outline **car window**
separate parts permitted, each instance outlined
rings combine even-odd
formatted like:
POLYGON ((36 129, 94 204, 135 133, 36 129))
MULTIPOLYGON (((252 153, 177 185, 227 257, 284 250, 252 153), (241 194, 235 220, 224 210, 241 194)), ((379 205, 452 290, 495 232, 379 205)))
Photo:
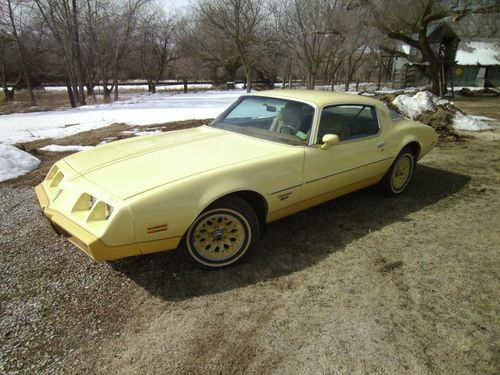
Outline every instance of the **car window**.
POLYGON ((245 96, 240 99, 217 118, 213 121, 212 126, 256 137, 283 143, 298 145, 302 145, 307 144, 312 127, 312 123, 314 115, 314 108, 307 104, 300 102, 282 99, 256 96, 245 96))
POLYGON ((390 115, 391 120, 394 122, 396 122, 402 120, 404 117, 399 113, 393 109, 389 107, 387 107, 390 115))
POLYGON ((324 108, 321 114, 317 138, 317 143, 322 143, 322 139, 325 134, 335 134, 339 136, 340 141, 351 140, 376 135, 379 131, 379 126, 375 107, 364 105, 337 105, 324 108))

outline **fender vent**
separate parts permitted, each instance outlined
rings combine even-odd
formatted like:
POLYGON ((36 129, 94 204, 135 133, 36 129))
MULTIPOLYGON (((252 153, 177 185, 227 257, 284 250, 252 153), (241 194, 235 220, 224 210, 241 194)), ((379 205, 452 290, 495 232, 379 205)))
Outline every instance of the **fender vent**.
POLYGON ((163 231, 167 231, 168 229, 168 224, 162 224, 164 225, 160 225, 152 227, 147 228, 147 233, 150 234, 163 231))

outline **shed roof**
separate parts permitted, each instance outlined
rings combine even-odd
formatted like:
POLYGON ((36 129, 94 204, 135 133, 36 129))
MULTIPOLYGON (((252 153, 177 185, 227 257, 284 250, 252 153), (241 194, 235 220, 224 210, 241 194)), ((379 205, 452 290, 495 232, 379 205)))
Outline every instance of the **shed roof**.
POLYGON ((460 42, 458 48, 455 59, 458 65, 500 65, 500 40, 496 39, 491 39, 489 40, 464 40, 460 42))

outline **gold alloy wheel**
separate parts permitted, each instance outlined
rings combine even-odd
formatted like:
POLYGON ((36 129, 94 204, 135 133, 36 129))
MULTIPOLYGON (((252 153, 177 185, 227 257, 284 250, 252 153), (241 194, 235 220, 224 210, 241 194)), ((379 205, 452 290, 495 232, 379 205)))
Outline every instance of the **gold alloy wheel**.
POLYGON ((231 214, 218 211, 203 218, 196 226, 193 232, 192 243, 195 250, 199 255, 208 260, 220 261, 231 257, 240 251, 245 242, 245 229, 242 223, 238 218, 231 214))
POLYGON ((393 170, 391 181, 391 184, 394 192, 399 192, 403 190, 410 179, 413 167, 413 157, 409 154, 405 154, 398 160, 393 170))

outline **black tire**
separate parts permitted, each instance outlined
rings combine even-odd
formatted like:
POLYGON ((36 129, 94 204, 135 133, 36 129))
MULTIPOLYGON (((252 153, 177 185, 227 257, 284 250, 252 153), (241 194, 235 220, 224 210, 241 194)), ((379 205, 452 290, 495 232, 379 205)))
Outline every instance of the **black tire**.
POLYGON ((414 153, 409 147, 405 147, 398 155, 391 166, 377 186, 379 192, 386 196, 397 196, 403 193, 413 177, 416 165, 416 158, 414 153))
POLYGON ((240 261, 255 248, 260 230, 258 217, 250 205, 245 201, 237 197, 226 197, 217 201, 205 209, 193 222, 185 234, 182 245, 183 251, 189 260, 199 267, 212 269, 226 267, 240 261))

